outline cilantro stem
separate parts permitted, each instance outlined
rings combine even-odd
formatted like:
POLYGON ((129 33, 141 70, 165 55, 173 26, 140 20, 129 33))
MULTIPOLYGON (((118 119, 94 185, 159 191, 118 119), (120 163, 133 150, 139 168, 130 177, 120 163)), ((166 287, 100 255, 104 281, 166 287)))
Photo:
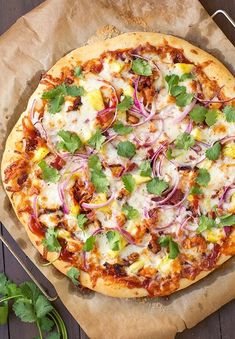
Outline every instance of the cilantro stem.
POLYGON ((0 299, 0 303, 1 303, 8 300, 20 297, 24 297, 24 296, 20 294, 18 295, 12 296, 0 299))
POLYGON ((62 339, 68 339, 67 332, 64 322, 61 317, 59 313, 55 310, 57 309, 53 309, 50 313, 51 314, 53 313, 54 316, 57 320, 61 330, 62 335, 62 339))
POLYGON ((43 339, 42 332, 38 321, 37 319, 36 323, 38 330, 39 334, 39 338, 42 339, 43 339))
POLYGON ((60 334, 61 333, 57 320, 53 315, 51 312, 47 315, 49 315, 51 317, 55 324, 57 329, 57 332, 60 334))

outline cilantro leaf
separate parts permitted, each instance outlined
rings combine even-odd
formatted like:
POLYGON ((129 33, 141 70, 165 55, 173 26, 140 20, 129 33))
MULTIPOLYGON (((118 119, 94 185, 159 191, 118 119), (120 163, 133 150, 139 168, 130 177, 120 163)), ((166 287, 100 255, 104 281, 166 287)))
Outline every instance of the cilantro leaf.
POLYGON ((194 96, 193 94, 186 93, 182 93, 176 97, 176 102, 177 106, 182 107, 189 105, 192 101, 194 96))
POLYGON ((146 184, 147 189, 148 193, 153 194, 159 196, 168 188, 168 183, 163 180, 161 180, 157 177, 154 178, 146 184))
POLYGON ((61 337, 60 333, 57 332, 53 332, 49 334, 46 338, 47 339, 60 339, 61 337))
POLYGON ((60 176, 58 170, 55 170, 57 169, 51 167, 48 165, 47 164, 45 160, 41 160, 41 162, 37 165, 41 168, 42 172, 42 177, 46 182, 50 182, 54 183, 58 181, 60 176))
POLYGON ((170 89, 170 94, 175 97, 181 94, 182 94, 186 93, 186 87, 184 86, 180 86, 176 85, 178 86, 172 86, 170 89))
POLYGON ((59 94, 59 95, 49 101, 48 106, 48 110, 51 114, 55 114, 59 112, 60 111, 63 104, 65 100, 64 101, 64 96, 61 94, 59 94))
POLYGON ((35 309, 37 318, 40 318, 46 316, 51 310, 52 312, 53 307, 50 303, 46 298, 44 295, 39 295, 36 301, 35 305, 35 309))
POLYGON ((169 256, 167 256, 171 259, 175 259, 178 255, 180 253, 178 243, 173 240, 171 236, 164 236, 166 237, 161 237, 158 239, 158 243, 159 243, 161 247, 168 247, 169 249, 169 256))
POLYGON ((0 294, 3 295, 7 294, 7 285, 8 281, 7 278, 4 273, 0 273, 0 294))
POLYGON ((126 204, 123 205, 122 210, 123 211, 125 215, 128 220, 135 219, 137 219, 139 217, 139 213, 137 209, 136 209, 130 205, 126 203, 126 204))
POLYGON ((66 95, 74 97, 81 96, 83 96, 85 92, 84 88, 82 86, 78 86, 75 85, 71 86, 66 86, 66 95))
POLYGON ((75 76, 80 78, 82 75, 82 70, 81 66, 77 66, 74 71, 74 74, 75 76))
POLYGON ((109 184, 108 180, 106 176, 103 172, 99 171, 101 172, 92 172, 91 175, 91 180, 95 187, 95 188, 98 193, 103 193, 107 192, 109 184))
POLYGON ((59 142, 57 148, 65 150, 71 153, 75 153, 74 152, 82 147, 82 142, 79 136, 75 133, 63 130, 62 130, 58 132, 58 135, 64 140, 59 142))
POLYGON ((85 223, 89 220, 88 219, 85 214, 79 214, 77 217, 77 222, 79 227, 83 230, 84 228, 85 223))
POLYGON ((8 315, 8 305, 7 301, 5 301, 1 303, 0 308, 0 325, 3 325, 7 323, 8 315))
POLYGON ((152 75, 152 70, 150 64, 145 60, 138 58, 134 60, 133 59, 132 65, 132 69, 135 74, 141 75, 148 76, 152 75))
POLYGON ((119 251, 121 248, 121 237, 119 232, 117 231, 108 231, 106 234, 107 239, 109 243, 110 247, 112 251, 119 251))
POLYGON ((46 317, 43 317, 39 319, 39 323, 40 327, 43 332, 48 332, 52 329, 54 325, 53 321, 49 319, 49 318, 45 316, 46 317))
POLYGON ((205 119, 207 111, 208 110, 204 107, 199 105, 195 105, 193 109, 191 110, 190 115, 189 113, 191 119, 195 122, 198 123, 202 123, 205 119))
POLYGON ((217 120, 217 116, 218 114, 217 110, 214 110, 210 109, 208 110, 207 111, 205 121, 208 126, 211 126, 215 124, 217 120))
POLYGON ((234 226, 235 224, 235 215, 225 215, 227 216, 222 216, 220 219, 219 227, 232 226, 234 226))
POLYGON ((166 153, 166 156, 168 160, 174 159, 173 155, 172 154, 172 148, 169 147, 166 153))
POLYGON ((220 155, 221 149, 221 144, 218 142, 216 142, 212 147, 207 149, 206 152, 206 158, 210 160, 214 160, 214 161, 218 159, 220 155))
POLYGON ((36 315, 34 311, 34 307, 32 303, 30 300, 21 298, 21 299, 16 300, 13 305, 13 307, 12 307, 17 317, 18 317, 22 320, 20 321, 32 323, 36 321, 37 320, 36 315))
POLYGON ((214 219, 204 216, 200 216, 199 219, 199 225, 197 229, 196 230, 197 233, 200 233, 208 229, 209 230, 213 227, 215 227, 216 226, 215 221, 214 219))
POLYGON ((117 108, 121 111, 125 111, 129 109, 133 104, 134 102, 132 97, 130 96, 124 96, 123 100, 117 105, 117 108))
POLYGON ((177 137, 174 143, 177 148, 187 150, 195 144, 195 141, 192 135, 188 134, 190 133, 183 132, 177 137))
POLYGON ((46 247, 49 252, 60 252, 61 248, 61 246, 57 238, 57 232, 54 228, 50 227, 48 227, 47 230, 45 237, 42 242, 45 247, 46 247))
POLYGON ((180 81, 184 81, 188 79, 194 79, 195 78, 194 74, 190 73, 184 73, 182 76, 181 74, 180 81))
POLYGON ((118 134, 121 135, 126 135, 132 132, 133 130, 134 129, 130 126, 126 126, 120 121, 116 121, 114 125, 113 126, 114 131, 118 134))
POLYGON ((203 192, 201 188, 196 186, 193 186, 190 191, 190 194, 193 195, 198 195, 203 194, 203 192))
POLYGON ((85 244, 83 246, 83 251, 89 252, 90 251, 93 249, 95 242, 95 236, 91 235, 93 236, 90 236, 90 237, 86 239, 85 244))
POLYGON ((150 177, 152 173, 152 169, 151 166, 150 161, 145 161, 141 163, 140 168, 141 172, 140 170, 140 175, 144 177, 150 177))
POLYGON ((173 87, 178 85, 179 81, 179 76, 174 74, 170 75, 166 75, 165 77, 165 81, 166 81, 168 85, 168 89, 171 94, 171 91, 173 87))
POLYGON ((135 182, 134 177, 130 174, 126 174, 122 176, 122 180, 124 184, 125 189, 130 192, 133 192, 135 187, 135 182))
POLYGON ((71 279, 74 285, 77 286, 79 285, 78 279, 80 275, 80 271, 75 267, 71 267, 67 272, 67 276, 71 279))
POLYGON ((120 156, 127 158, 132 158, 136 153, 136 146, 132 143, 129 141, 122 141, 124 142, 119 142, 119 144, 117 146, 117 154, 120 156))
POLYGON ((88 160, 88 166, 91 171, 100 171, 102 170, 102 166, 99 158, 97 155, 91 155, 88 160))
POLYGON ((108 192, 107 191, 109 183, 106 176, 102 171, 102 166, 98 156, 97 155, 93 155, 89 157, 88 162, 88 166, 90 170, 91 174, 91 180, 95 187, 97 192, 100 193, 108 192))
POLYGON ((88 142, 89 145, 93 148, 97 150, 99 150, 100 149, 102 144, 105 140, 105 138, 102 134, 101 130, 99 129, 96 130, 96 131, 91 137, 88 142))
POLYGON ((207 186, 211 178, 209 173, 206 169, 202 168, 200 168, 197 176, 196 181, 199 185, 203 186, 207 186))
POLYGON ((66 86, 63 82, 63 84, 59 85, 56 87, 48 91, 43 92, 42 96, 42 100, 43 99, 49 100, 54 99, 60 95, 65 95, 66 93, 66 86))
POLYGON ((222 110, 225 115, 227 123, 228 122, 235 122, 235 107, 228 105, 222 110))

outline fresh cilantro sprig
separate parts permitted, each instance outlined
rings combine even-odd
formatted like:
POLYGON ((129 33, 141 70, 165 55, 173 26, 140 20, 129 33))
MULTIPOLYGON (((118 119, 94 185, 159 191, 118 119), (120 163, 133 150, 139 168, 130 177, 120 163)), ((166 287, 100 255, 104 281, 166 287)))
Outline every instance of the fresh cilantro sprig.
POLYGON ((54 183, 58 181, 60 176, 58 170, 48 165, 47 164, 45 160, 43 160, 37 165, 41 168, 42 172, 42 177, 46 182, 50 182, 54 183))
POLYGON ((121 135, 126 135, 132 132, 133 131, 133 127, 129 126, 125 126, 121 121, 116 121, 113 126, 114 131, 118 134, 121 135))
POLYGON ((214 219, 208 217, 203 215, 199 217, 199 225, 196 231, 198 233, 200 233, 208 229, 209 231, 212 227, 216 227, 216 224, 214 219))
POLYGON ((190 195, 198 195, 203 194, 203 192, 201 188, 197 186, 192 186, 194 187, 191 187, 190 191, 190 195))
POLYGON ((134 177, 130 174, 124 174, 122 177, 122 181, 126 190, 130 192, 130 193, 134 191, 135 187, 135 181, 134 177))
POLYGON ((88 160, 88 165, 90 172, 91 176, 90 174, 91 181, 94 185, 97 192, 99 193, 103 193, 107 192, 109 184, 108 180, 106 176, 103 172, 102 170, 102 166, 99 157, 96 155, 91 155, 88 160))
POLYGON ((206 157, 207 159, 215 161, 216 160, 219 158, 221 152, 221 148, 222 148, 220 143, 218 142, 217 141, 214 145, 206 150, 206 157))
POLYGON ((148 76, 152 75, 152 71, 151 66, 148 62, 148 61, 138 58, 134 60, 133 59, 132 65, 132 69, 135 74, 139 75, 148 76))
POLYGON ((234 226, 235 224, 235 215, 226 215, 221 217, 220 216, 220 221, 218 226, 221 227, 230 226, 234 226))
POLYGON ((207 186, 210 181, 211 177, 210 178, 210 173, 204 168, 200 168, 198 172, 197 179, 196 177, 196 182, 200 185, 205 187, 206 186, 207 186))
POLYGON ((121 236, 119 232, 118 231, 114 231, 112 230, 113 231, 108 231, 106 234, 107 239, 111 250, 114 251, 119 251, 121 248, 121 236))
POLYGON ((100 149, 102 145, 105 140, 105 136, 103 136, 101 131, 102 130, 98 129, 96 131, 91 137, 88 142, 89 145, 93 148, 97 150, 101 150, 100 149))
POLYGON ((93 236, 88 237, 86 240, 84 245, 83 246, 83 251, 88 252, 92 251, 94 247, 96 239, 95 240, 95 236, 91 235, 93 236))
POLYGON ((117 154, 120 156, 127 158, 132 158, 136 153, 136 147, 132 142, 128 141, 122 141, 124 142, 119 142, 119 144, 117 146, 117 154))
POLYGON ((82 228, 80 229, 84 230, 84 227, 86 223, 88 220, 88 219, 85 214, 79 214, 77 217, 77 221, 79 228, 82 228))
POLYGON ((182 149, 187 150, 191 147, 194 146, 195 142, 194 137, 188 133, 186 132, 184 132, 179 135, 178 136, 175 141, 175 145, 178 149, 182 149))
POLYGON ((39 334, 38 338, 43 339, 44 337, 57 339, 62 338, 67 338, 67 331, 64 323, 58 312, 56 310, 45 297, 34 283, 30 282, 24 282, 18 286, 9 280, 7 278, 3 273, 0 273, 0 295, 2 296, 0 299, 0 324, 5 324, 7 321, 9 309, 8 301, 12 299, 14 302, 12 308, 16 315, 22 322, 35 323, 37 327, 39 334), (52 331, 54 326, 56 325, 57 331, 52 331))
POLYGON ((177 106, 182 107, 189 105, 192 101, 194 96, 192 93, 187 93, 186 91, 186 87, 184 86, 179 86, 179 82, 186 80, 186 78, 191 78, 187 76, 178 77, 180 76, 173 74, 170 75, 166 75, 165 78, 166 81, 168 85, 168 90, 170 94, 176 98, 176 102, 177 106))
POLYGON ((145 161, 141 163, 140 168, 140 175, 144 177, 150 177, 152 173, 152 169, 151 166, 150 161, 145 161))
POLYGON ((126 204, 123 205, 122 210, 128 220, 135 219, 139 218, 139 213, 137 209, 136 209, 132 206, 126 203, 126 204))
POLYGON ((226 107, 222 110, 225 115, 227 123, 228 122, 235 122, 235 107, 230 105, 226 105, 228 106, 224 106, 226 107))
POLYGON ((71 267, 67 272, 67 275, 71 280, 75 286, 78 286, 79 284, 79 280, 78 280, 80 275, 80 271, 75 267, 71 267))
POLYGON ((57 144, 57 148, 65 150, 71 153, 73 153, 77 150, 81 148, 83 145, 81 140, 79 136, 75 133, 68 131, 62 130, 58 132, 58 135, 63 139, 57 144))
POLYGON ((191 111, 189 115, 190 115, 190 117, 194 122, 199 123, 205 122, 209 127, 215 124, 217 120, 218 114, 218 110, 212 109, 208 109, 200 105, 195 105, 193 109, 191 111))
POLYGON ((157 177, 154 178, 146 184, 147 189, 148 193, 153 194, 159 196, 169 187, 168 183, 163 180, 162 180, 157 177))
POLYGON ((45 237, 42 242, 43 244, 49 252, 60 252, 61 248, 61 246, 57 238, 58 231, 52 227, 48 227, 46 232, 45 237))
POLYGON ((164 236, 166 237, 161 237, 158 239, 158 243, 159 243, 161 247, 167 247, 169 251, 169 256, 167 256, 171 259, 175 259, 179 254, 180 253, 178 243, 173 240, 171 236, 164 236))
POLYGON ((123 111, 127 111, 132 106, 134 102, 132 97, 130 96, 124 96, 124 97, 121 102, 117 105, 118 110, 123 111))
POLYGON ((63 84, 59 85, 56 87, 48 91, 43 92, 42 97, 42 99, 48 100, 48 111, 52 114, 58 113, 61 109, 62 106, 65 101, 65 96, 73 96, 71 97, 83 96, 85 92, 83 87, 79 86, 79 87, 74 85, 72 86, 68 86, 63 83, 63 84))

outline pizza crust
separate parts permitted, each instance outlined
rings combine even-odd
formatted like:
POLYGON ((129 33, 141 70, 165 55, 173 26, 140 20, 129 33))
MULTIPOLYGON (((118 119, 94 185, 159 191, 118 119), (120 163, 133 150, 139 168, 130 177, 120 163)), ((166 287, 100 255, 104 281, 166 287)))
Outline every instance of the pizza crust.
MULTIPOLYGON (((70 65, 76 66, 78 62, 85 62, 98 56, 107 50, 112 50, 136 47, 138 45, 148 42, 158 47, 166 42, 174 47, 183 49, 184 55, 195 64, 207 63, 208 65, 203 69, 209 78, 216 80, 220 87, 226 85, 223 89, 224 94, 229 97, 233 97, 235 90, 235 81, 232 74, 216 59, 206 52, 192 45, 184 40, 171 36, 158 33, 138 32, 123 34, 112 39, 81 47, 71 52, 67 55, 59 60, 47 73, 55 77, 60 75, 61 68, 70 65)), ((143 297, 148 296, 147 290, 143 288, 129 288, 118 282, 114 282, 103 278, 98 279, 94 287, 88 273, 82 271, 80 276, 81 284, 86 287, 97 292, 114 297, 127 298, 143 297)), ((30 98, 25 112, 20 117, 18 121, 8 137, 5 150, 3 155, 1 168, 2 178, 4 178, 4 171, 12 162, 17 160, 19 156, 14 151, 16 141, 22 140, 23 133, 22 130, 22 118, 27 115, 34 99, 38 97, 45 90, 45 85, 40 84, 30 98)), ((32 243, 42 255, 43 249, 40 238, 31 232, 28 226, 29 220, 20 216, 17 212, 17 202, 15 198, 12 199, 10 192, 6 191, 20 222, 23 224, 32 243)), ((203 271, 197 276, 195 280, 181 279, 179 290, 184 289, 205 277, 215 269, 208 271, 203 271)), ((52 263, 59 271, 65 275, 70 266, 67 262, 61 260, 57 260, 52 263)), ((219 260, 217 266, 221 265, 232 256, 221 255, 219 260)), ((53 253, 48 253, 48 260, 53 259, 53 253)), ((3 183, 5 189, 7 184, 3 183)))

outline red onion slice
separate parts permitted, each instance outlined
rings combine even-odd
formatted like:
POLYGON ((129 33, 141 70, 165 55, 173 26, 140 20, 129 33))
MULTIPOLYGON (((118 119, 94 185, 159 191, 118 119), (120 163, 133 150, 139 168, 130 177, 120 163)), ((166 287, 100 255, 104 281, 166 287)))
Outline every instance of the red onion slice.
POLYGON ((224 103, 229 102, 235 100, 235 97, 231 98, 232 99, 218 100, 213 100, 213 98, 211 99, 202 99, 196 96, 195 95, 195 99, 200 102, 207 104, 214 103, 224 103))
POLYGON ((108 205, 114 200, 115 196, 115 195, 113 192, 112 194, 108 200, 106 202, 98 204, 92 203, 82 203, 82 207, 88 209, 98 209, 104 207, 108 205))
POLYGON ((34 119, 35 109, 36 103, 36 99, 34 99, 32 103, 32 105, 30 109, 30 119, 33 124, 35 123, 34 119))
POLYGON ((189 189, 188 188, 183 197, 177 204, 173 205, 164 205, 162 204, 158 206, 159 208, 164 209, 168 209, 177 208, 178 206, 182 206, 181 205, 186 199, 189 193, 189 189))
POLYGON ((164 123, 163 119, 158 119, 161 123, 161 125, 160 130, 157 131, 157 135, 151 140, 149 140, 149 136, 145 141, 142 141, 137 137, 135 135, 134 139, 137 143, 139 146, 144 147, 148 147, 154 144, 161 136, 164 130, 164 123))
POLYGON ((39 218, 38 217, 38 210, 37 205, 38 201, 37 203, 38 197, 39 196, 35 196, 33 199, 33 207, 32 205, 33 209, 33 214, 32 214, 35 219, 39 218))
POLYGON ((178 123, 180 122, 188 115, 195 105, 197 100, 195 98, 190 104, 186 106, 183 112, 180 116, 173 120, 173 123, 178 123))
POLYGON ((235 140, 235 136, 231 136, 229 137, 225 137, 218 141, 222 144, 224 144, 230 141, 234 141, 235 140))
POLYGON ((179 184, 180 178, 178 173, 177 172, 177 177, 174 184, 172 189, 165 198, 161 200, 156 202, 157 205, 161 205, 166 203, 173 195, 177 189, 177 188, 179 184))

